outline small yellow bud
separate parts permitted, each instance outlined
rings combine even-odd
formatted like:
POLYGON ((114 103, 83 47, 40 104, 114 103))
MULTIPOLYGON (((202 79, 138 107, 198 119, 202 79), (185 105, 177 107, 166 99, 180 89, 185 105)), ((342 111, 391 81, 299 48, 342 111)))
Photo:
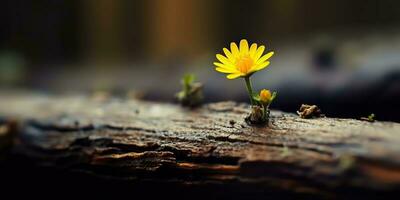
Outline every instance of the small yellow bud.
POLYGON ((264 104, 266 104, 270 101, 272 96, 270 91, 265 89, 264 89, 262 90, 261 90, 259 95, 260 99, 260 102, 264 104))

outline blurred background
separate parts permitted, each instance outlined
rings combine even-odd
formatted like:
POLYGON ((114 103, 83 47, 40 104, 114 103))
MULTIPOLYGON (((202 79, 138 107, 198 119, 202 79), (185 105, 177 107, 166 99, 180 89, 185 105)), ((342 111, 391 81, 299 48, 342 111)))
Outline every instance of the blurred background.
POLYGON ((317 104, 327 116, 359 118, 374 112, 378 120, 400 121, 400 0, 343 0, 329 1, 307 0, 267 0, 261 1, 205 0, 1 0, 0 12, 0 89, 27 89, 53 93, 74 93, 108 91, 116 95, 134 94, 148 100, 173 102, 175 92, 181 89, 179 81, 184 73, 194 73, 204 85, 205 101, 210 102, 224 100, 248 101, 243 80, 228 80, 221 74, 214 71, 215 54, 219 53, 233 41, 238 42, 244 37, 252 42, 266 45, 268 50, 275 50, 270 67, 254 75, 253 82, 256 89, 267 88, 278 91, 278 98, 271 108, 294 112, 302 103, 317 104))

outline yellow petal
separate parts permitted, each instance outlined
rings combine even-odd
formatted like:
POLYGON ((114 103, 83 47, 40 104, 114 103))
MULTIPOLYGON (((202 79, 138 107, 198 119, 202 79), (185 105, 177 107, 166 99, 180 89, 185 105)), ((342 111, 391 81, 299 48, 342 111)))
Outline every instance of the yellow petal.
POLYGON ((223 50, 225 54, 229 61, 231 61, 233 63, 235 60, 232 54, 227 48, 223 48, 223 50))
POLYGON ((234 79, 239 77, 243 74, 238 73, 235 73, 227 75, 227 78, 230 79, 234 79))
POLYGON ((231 62, 224 56, 220 54, 217 54, 216 57, 218 60, 224 64, 230 64, 231 62))
POLYGON ((216 62, 213 63, 213 64, 218 67, 224 68, 227 69, 233 69, 231 70, 235 69, 236 71, 236 67, 234 65, 230 64, 224 64, 216 62))
POLYGON ((265 46, 263 45, 259 47, 256 52, 254 58, 254 60, 258 60, 261 56, 265 49, 265 46))
POLYGON ((229 68, 229 67, 223 64, 218 62, 214 62, 213 64, 218 67, 225 68, 229 68))
POLYGON ((239 50, 237 45, 235 44, 237 43, 231 42, 230 46, 232 54, 234 57, 235 58, 239 56, 239 50))
POLYGON ((270 63, 271 62, 267 61, 258 65, 255 66, 257 67, 254 67, 251 71, 253 72, 261 70, 267 67, 270 63))
POLYGON ((256 64, 258 64, 262 63, 267 60, 271 57, 273 56, 274 52, 270 52, 268 53, 263 56, 258 60, 257 59, 256 64))
POLYGON ((249 51, 250 57, 254 58, 255 53, 257 49, 257 44, 255 43, 254 42, 251 46, 249 51))
POLYGON ((242 39, 240 42, 240 53, 243 54, 247 54, 249 50, 248 43, 246 39, 242 39))
POLYGON ((234 73, 237 71, 235 70, 229 69, 218 67, 214 69, 217 71, 223 73, 234 73))

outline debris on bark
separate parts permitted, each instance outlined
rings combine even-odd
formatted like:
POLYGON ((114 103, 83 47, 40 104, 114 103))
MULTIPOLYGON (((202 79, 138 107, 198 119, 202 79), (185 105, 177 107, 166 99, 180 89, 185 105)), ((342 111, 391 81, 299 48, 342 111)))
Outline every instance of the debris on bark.
POLYGON ((321 111, 318 107, 319 106, 314 105, 302 104, 300 108, 297 112, 300 117, 304 119, 315 118, 323 117, 324 116, 321 111))

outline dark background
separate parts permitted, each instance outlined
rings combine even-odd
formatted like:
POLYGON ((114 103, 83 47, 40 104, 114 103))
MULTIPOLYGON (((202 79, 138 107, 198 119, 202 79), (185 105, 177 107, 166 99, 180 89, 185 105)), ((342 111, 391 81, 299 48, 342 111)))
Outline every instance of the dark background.
POLYGON ((0 88, 5 89, 30 89, 53 93, 68 93, 106 91, 119 95, 124 95, 131 91, 142 94, 145 99, 160 101, 173 101, 174 93, 179 90, 179 79, 185 73, 195 73, 205 85, 206 102, 225 100, 247 101, 247 94, 242 80, 228 80, 214 70, 215 53, 219 53, 233 41, 238 42, 242 38, 265 45, 276 53, 272 59, 270 67, 254 75, 253 80, 256 89, 267 88, 278 91, 278 98, 271 108, 294 112, 303 103, 318 104, 327 116, 359 118, 375 112, 378 120, 400 121, 400 26, 400 0, 341 0, 333 1, 299 0, 244 1, 222 0, 53 0, 2 0, 0 9, 0 88))

